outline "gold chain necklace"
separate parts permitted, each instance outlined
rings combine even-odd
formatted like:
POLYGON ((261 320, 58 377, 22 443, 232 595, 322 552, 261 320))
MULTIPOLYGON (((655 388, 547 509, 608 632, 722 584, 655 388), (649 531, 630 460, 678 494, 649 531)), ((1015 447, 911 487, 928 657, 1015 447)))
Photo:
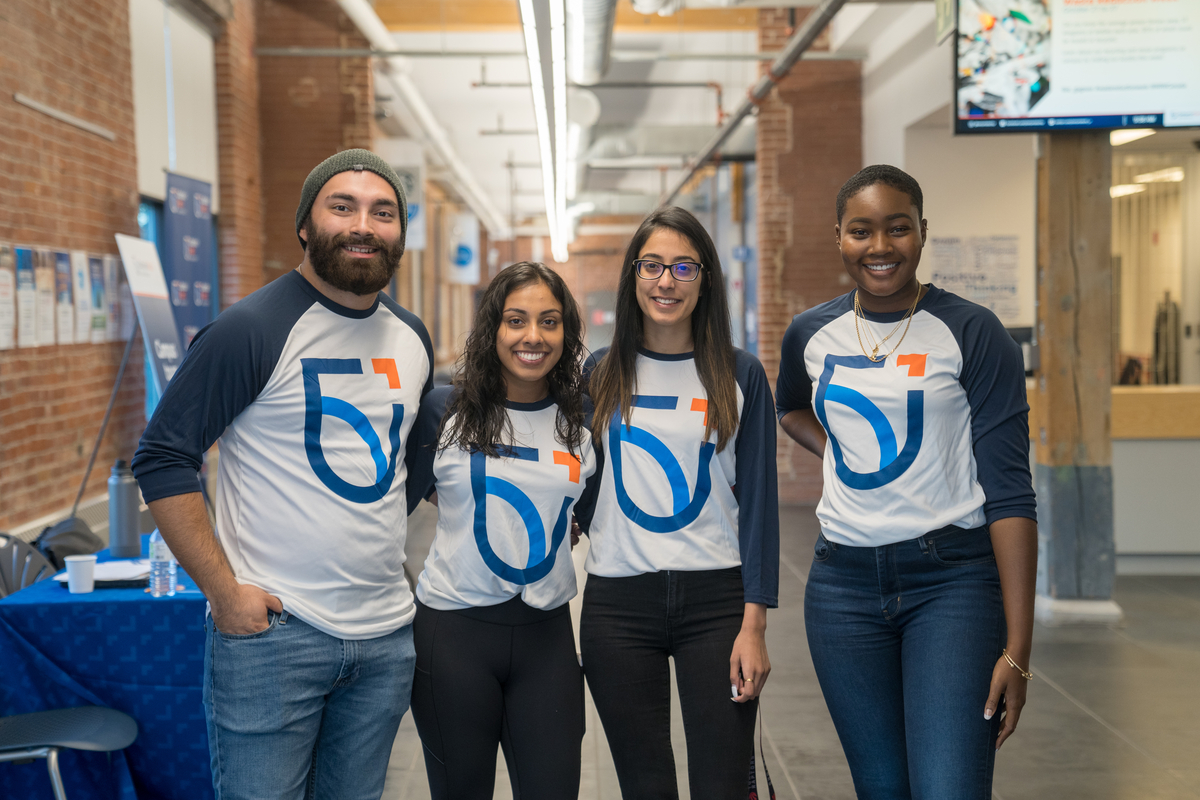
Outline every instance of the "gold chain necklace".
POLYGON ((871 352, 869 354, 863 343, 862 334, 859 323, 860 315, 867 331, 868 339, 874 343, 874 338, 861 307, 859 299, 859 290, 855 290, 854 301, 854 314, 856 333, 861 350, 866 357, 874 363, 884 361, 899 348, 907 334, 916 308, 922 295, 923 286, 919 284, 917 293, 913 303, 906 314, 887 335, 873 345, 871 352), (879 349, 899 330, 901 325, 904 325, 904 330, 895 346, 883 356, 879 356, 879 349))

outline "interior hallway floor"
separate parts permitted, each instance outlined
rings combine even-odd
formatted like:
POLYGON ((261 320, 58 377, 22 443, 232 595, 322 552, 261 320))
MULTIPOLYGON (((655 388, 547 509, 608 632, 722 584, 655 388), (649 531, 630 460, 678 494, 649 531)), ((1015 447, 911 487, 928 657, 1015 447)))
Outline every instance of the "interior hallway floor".
MULTIPOLYGON (((1200 577, 1122 577, 1117 578, 1116 598, 1127 616, 1122 628, 1036 628, 1032 667, 1035 674, 1018 730, 998 754, 993 798, 1010 800, 1200 800, 1200 577)), ((851 800, 855 797, 847 765, 816 680, 804 635, 803 594, 818 527, 812 507, 783 507, 779 607, 768 615, 768 645, 773 669, 764 694, 762 740, 778 800, 851 800)), ((410 714, 406 715, 394 745, 384 800, 415 800, 429 797, 420 745, 410 714)), ((605 739, 589 696, 580 800, 617 800, 621 797, 605 739)), ((424 503, 410 521, 409 566, 418 572, 433 536, 436 510, 424 503)), ((688 797, 682 723, 676 698, 673 704, 673 737, 682 799, 688 797)), ((512 798, 502 755, 498 757, 495 798, 512 798)), ((586 538, 573 552, 582 587, 586 538)), ((767 796, 760 766, 760 796, 767 796)), ((578 631, 578 598, 572 607, 578 631)))

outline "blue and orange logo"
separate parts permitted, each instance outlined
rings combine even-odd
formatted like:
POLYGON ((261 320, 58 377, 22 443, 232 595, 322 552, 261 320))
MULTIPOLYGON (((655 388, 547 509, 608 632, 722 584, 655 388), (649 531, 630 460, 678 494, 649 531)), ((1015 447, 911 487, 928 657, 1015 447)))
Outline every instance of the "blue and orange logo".
MULTIPOLYGON (((320 376, 324 374, 363 375, 362 362, 358 359, 330 359, 308 358, 301 359, 305 397, 305 449, 310 465, 323 484, 340 497, 353 503, 368 504, 382 499, 390 489, 395 477, 397 460, 401 450, 400 430, 404 417, 404 405, 397 403, 392 404, 392 418, 388 433, 391 454, 385 455, 380 437, 365 414, 347 400, 321 395, 320 376), (335 417, 349 424, 369 448, 376 472, 374 485, 356 486, 339 477, 327 463, 321 444, 322 425, 325 416, 335 417)), ((401 387, 395 359, 371 359, 374 374, 386 377, 390 389, 398 391, 401 387)))
MULTIPOLYGON (((907 394, 907 433, 903 448, 898 451, 897 437, 891 424, 881 409, 862 393, 848 387, 831 383, 836 367, 848 369, 878 369, 887 367, 887 360, 874 362, 865 356, 840 356, 831 354, 826 356, 824 368, 819 380, 814 402, 815 413, 828 433, 835 460, 836 475, 849 487, 862 490, 879 488, 897 479, 911 466, 920 450, 923 437, 923 416, 924 390, 909 390, 907 394), (856 412, 868 422, 877 438, 880 454, 879 469, 873 472, 855 472, 846 464, 841 446, 829 423, 825 406, 827 402, 841 404, 856 412)), ((896 357, 895 366, 908 368, 908 377, 924 377, 927 354, 906 354, 896 357)))
MULTIPOLYGON (((702 441, 698 449, 697 478, 694 492, 690 489, 684 472, 678 460, 667 445, 644 429, 622 423, 619 409, 610 421, 608 441, 610 457, 612 461, 618 505, 629 519, 646 530, 657 533, 668 533, 678 531, 697 519, 711 491, 710 463, 715 451, 715 443, 702 441), (625 443, 643 450, 657 463, 668 480, 672 496, 672 514, 663 516, 650 514, 638 506, 628 494, 624 484, 622 461, 622 447, 625 443)), ((637 408, 664 410, 677 410, 679 396, 633 395, 633 406, 637 408)), ((707 400, 694 397, 688 411, 703 413, 701 425, 707 424, 707 400)))
MULTIPOLYGON (((537 507, 527 494, 507 480, 486 474, 487 456, 480 452, 472 452, 471 457, 471 484, 475 507, 473 532, 478 549, 485 563, 496 575, 510 582, 523 585, 533 583, 548 575, 555 563, 557 553, 569 527, 569 510, 575 498, 568 496, 564 498, 547 547, 545 524, 537 507), (514 567, 503 560, 494 550, 488 536, 486 501, 488 494, 506 502, 516 511, 525 527, 528 541, 528 554, 524 568, 514 567)), ((568 452, 553 451, 554 464, 568 467, 568 479, 577 485, 580 481, 581 465, 577 457, 568 452)), ((500 450, 506 456, 520 460, 539 462, 539 452, 537 448, 501 445, 500 450)))

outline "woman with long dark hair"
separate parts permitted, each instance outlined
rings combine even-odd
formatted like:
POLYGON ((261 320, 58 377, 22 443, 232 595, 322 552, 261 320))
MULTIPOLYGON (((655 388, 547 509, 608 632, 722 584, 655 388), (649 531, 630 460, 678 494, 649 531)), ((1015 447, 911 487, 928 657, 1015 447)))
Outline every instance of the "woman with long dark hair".
POLYGON ((816 511, 821 528, 805 593, 805 621, 810 650, 822 690, 848 760, 859 799, 989 800, 995 752, 1014 731, 1026 697, 1033 622, 1037 541, 1036 508, 1029 467, 1028 414, 1022 353, 993 312, 916 278, 927 231, 921 188, 913 178, 895 167, 876 164, 852 176, 838 193, 836 234, 843 265, 857 286, 852 292, 797 315, 783 338, 777 396, 782 427, 793 439, 824 460, 823 494, 816 511))
POLYGON ((685 727, 691 797, 729 799, 747 791, 757 699, 770 670, 765 641, 766 609, 777 605, 778 531, 774 408, 764 369, 755 357, 733 347, 723 274, 713 241, 694 216, 681 208, 663 208, 646 218, 627 247, 619 281, 613 346, 595 352, 584 369, 595 411, 591 430, 602 462, 600 481, 576 511, 590 541, 581 625, 583 664, 626 800, 678 796, 670 735, 669 658, 673 658, 685 727))
POLYGON ((577 593, 570 538, 572 509, 596 469, 581 394, 582 324, 578 307, 560 275, 540 263, 521 262, 505 268, 490 283, 483 296, 453 384, 427 394, 413 430, 408 485, 410 511, 428 494, 440 509, 436 535, 418 583, 414 639, 417 657, 411 709, 423 744, 432 797, 444 800, 491 799, 498 743, 503 748, 514 793, 525 800, 559 800, 577 797, 584 727, 583 686, 567 602, 577 593))

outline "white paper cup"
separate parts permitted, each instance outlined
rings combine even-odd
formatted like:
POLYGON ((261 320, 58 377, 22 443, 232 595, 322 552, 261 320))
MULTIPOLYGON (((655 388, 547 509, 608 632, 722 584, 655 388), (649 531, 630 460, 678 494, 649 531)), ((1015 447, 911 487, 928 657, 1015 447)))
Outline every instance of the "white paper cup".
POLYGON ((95 565, 98 557, 94 554, 72 555, 65 557, 68 576, 68 584, 69 592, 74 594, 83 593, 91 593, 94 589, 95 565))

